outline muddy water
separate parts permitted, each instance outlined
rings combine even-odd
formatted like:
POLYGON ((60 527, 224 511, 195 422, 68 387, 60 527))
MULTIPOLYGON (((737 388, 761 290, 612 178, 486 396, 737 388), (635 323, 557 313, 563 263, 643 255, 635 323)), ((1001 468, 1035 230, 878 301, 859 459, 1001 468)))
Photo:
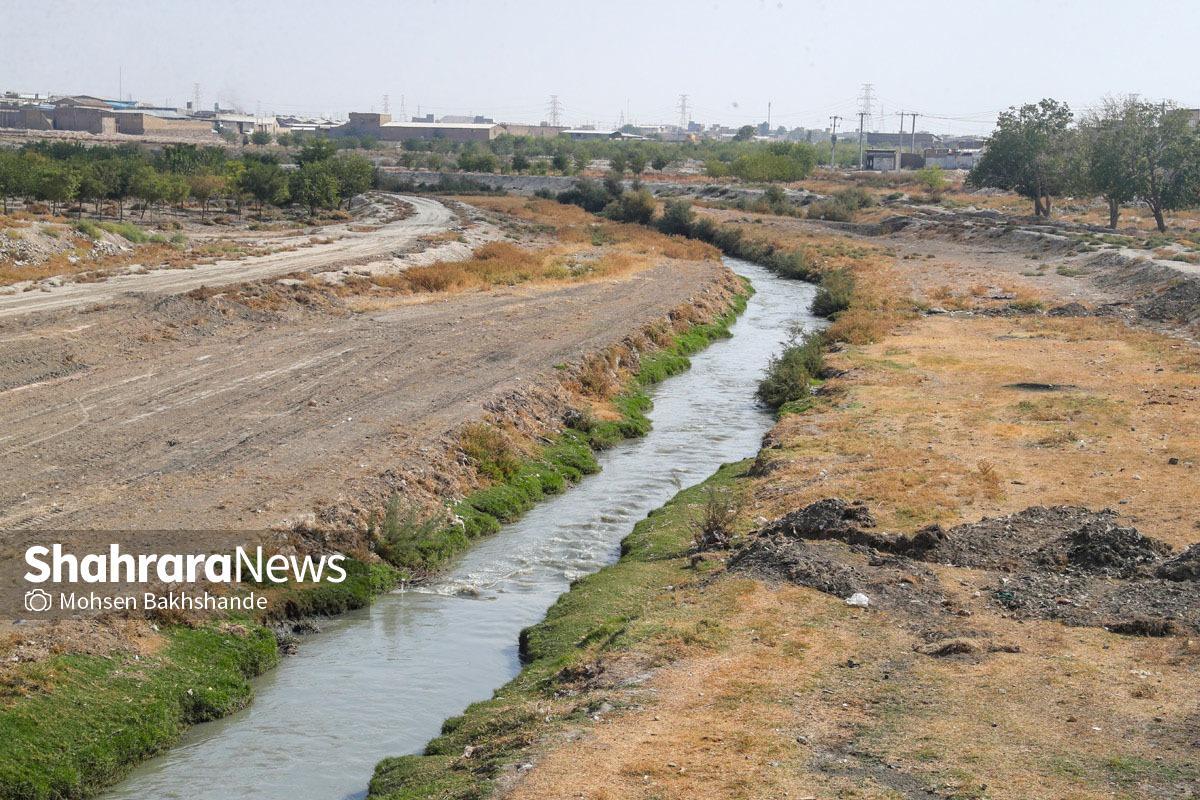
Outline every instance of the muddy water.
POLYGON ((299 653, 256 681, 253 706, 228 718, 194 727, 177 747, 143 765, 105 797, 144 800, 152 798, 291 800, 361 798, 376 762, 385 756, 417 752, 439 731, 442 721, 490 694, 519 671, 518 631, 539 620, 572 580, 617 559, 620 541, 634 524, 682 489, 709 476, 720 464, 753 455, 772 417, 753 401, 754 385, 793 323, 816 324, 807 312, 814 290, 809 284, 780 280, 756 265, 730 259, 729 265, 752 280, 756 289, 730 340, 718 342, 693 358, 693 368, 654 389, 653 430, 646 438, 625 443, 601 455, 602 472, 543 504, 463 556, 443 579, 425 588, 382 596, 372 607, 329 621, 321 634, 303 640, 299 653))

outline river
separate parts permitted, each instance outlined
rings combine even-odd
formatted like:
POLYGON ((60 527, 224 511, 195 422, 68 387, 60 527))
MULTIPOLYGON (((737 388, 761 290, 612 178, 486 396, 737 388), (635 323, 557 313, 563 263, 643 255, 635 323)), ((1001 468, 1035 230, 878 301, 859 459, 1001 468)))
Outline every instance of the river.
POLYGON ((734 335, 694 356, 692 369, 653 388, 652 432, 642 439, 625 442, 599 456, 603 471, 538 506, 462 556, 443 577, 426 586, 381 596, 372 606, 326 622, 321 633, 301 640, 300 651, 255 681, 252 706, 223 719, 193 727, 173 749, 145 763, 104 796, 108 800, 224 800, 248 798, 259 800, 345 800, 364 797, 374 766, 382 757, 419 752, 446 718, 485 698, 519 672, 518 631, 539 620, 572 580, 613 562, 633 525, 680 490, 709 476, 719 465, 754 455, 773 417, 753 400, 754 389, 767 363, 794 324, 817 325, 808 310, 815 290, 810 284, 781 279, 752 263, 726 258, 733 270, 750 278, 757 291, 733 328, 734 335))

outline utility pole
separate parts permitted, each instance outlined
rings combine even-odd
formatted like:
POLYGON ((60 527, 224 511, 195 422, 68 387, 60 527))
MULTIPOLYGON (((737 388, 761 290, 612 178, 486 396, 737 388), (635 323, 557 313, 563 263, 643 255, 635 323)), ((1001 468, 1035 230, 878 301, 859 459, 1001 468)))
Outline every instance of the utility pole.
POLYGON ((686 94, 679 95, 680 125, 681 130, 686 131, 688 127, 689 118, 688 107, 688 95, 686 94))
POLYGON ((768 100, 767 113, 767 132, 769 136, 771 129, 771 122, 772 102, 768 100))
POLYGON ((858 133, 858 156, 859 170, 862 170, 864 166, 864 151, 863 144, 864 120, 868 113, 859 111, 859 117, 860 121, 858 133))
POLYGON ((915 135, 916 121, 918 114, 916 113, 911 113, 912 121, 912 131, 910 143, 910 152, 914 154, 916 153, 915 146, 915 135))
POLYGON ((123 100, 123 66, 119 66, 118 71, 118 100, 123 100))
POLYGON ((837 123, 843 118, 835 115, 831 117, 831 147, 830 166, 832 167, 836 166, 836 143, 837 139, 836 135, 837 131, 837 123))
POLYGON ((549 121, 551 126, 558 127, 561 125, 561 119, 562 105, 557 94, 550 95, 549 112, 549 121))

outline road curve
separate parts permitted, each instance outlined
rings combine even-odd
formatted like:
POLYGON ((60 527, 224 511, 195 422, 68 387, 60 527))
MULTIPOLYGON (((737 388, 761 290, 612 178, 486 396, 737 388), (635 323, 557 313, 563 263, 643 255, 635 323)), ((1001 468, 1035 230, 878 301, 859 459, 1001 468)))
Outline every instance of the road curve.
POLYGON ((329 244, 313 244, 298 250, 217 262, 188 269, 158 269, 139 274, 118 275, 97 283, 69 283, 43 291, 30 291, 0 296, 0 318, 112 301, 128 293, 161 294, 177 294, 205 286, 209 287, 260 279, 276 275, 302 271, 327 271, 385 256, 409 246, 420 236, 443 231, 455 224, 457 218, 446 206, 430 198, 394 195, 398 199, 412 205, 415 213, 408 218, 390 223, 370 232, 339 231, 343 237, 329 244))

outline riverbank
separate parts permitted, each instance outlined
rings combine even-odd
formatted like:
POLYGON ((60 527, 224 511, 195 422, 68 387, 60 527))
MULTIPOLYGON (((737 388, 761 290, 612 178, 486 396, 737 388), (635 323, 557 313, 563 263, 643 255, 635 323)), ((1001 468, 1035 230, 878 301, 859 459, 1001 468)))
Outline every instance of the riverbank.
MULTIPOLYGON (((91 649, 62 656, 46 655, 7 667, 4 674, 4 708, 0 716, 0 796, 50 798, 87 796, 120 778, 134 764, 168 747, 189 724, 219 717, 245 706, 251 700, 248 679, 277 663, 275 637, 260 619, 233 618, 209 624, 153 626, 147 623, 109 634, 101 624, 79 633, 91 649)), ((487 484, 451 506, 455 524, 439 527, 382 515, 375 549, 388 563, 353 563, 349 583, 292 589, 272 596, 269 618, 288 620, 358 609, 402 579, 431 574, 478 539, 521 515, 542 497, 558 493, 597 467, 592 448, 610 447, 622 438, 645 434, 649 427, 646 387, 689 368, 688 357, 728 333, 752 289, 747 281, 730 279, 696 295, 696 304, 682 306, 607 350, 592 354, 562 372, 585 375, 597 372, 592 365, 603 363, 605 384, 592 387, 592 401, 569 418, 573 424, 527 455, 530 445, 512 449, 510 437, 478 437, 491 445, 469 453, 487 484)), ((492 423, 479 422, 477 430, 498 430, 492 423)))
MULTIPOLYGON (((1029 298, 962 287, 959 313, 896 314, 885 321, 868 306, 837 334, 826 379, 807 412, 782 416, 753 461, 724 468, 706 485, 686 490, 635 529, 618 564, 583 581, 521 639, 527 669, 491 699, 450 720, 422 754, 384 760, 376 771, 370 795, 382 798, 834 797, 1049 798, 1176 797, 1200 791, 1194 756, 1200 656, 1195 582, 1178 569, 1196 537, 1193 473, 1200 458, 1200 359, 1187 342, 1077 309, 1073 315, 1044 313, 1064 301, 1046 290, 1029 298), (710 515, 710 490, 739 510, 727 527, 730 547, 696 547, 699 524, 710 515)), ((856 273, 900 301, 904 285, 929 268, 914 259, 887 256, 887 248, 844 239, 842 252, 867 247, 856 273)), ((807 245, 832 236, 818 227, 795 226, 807 245)))

